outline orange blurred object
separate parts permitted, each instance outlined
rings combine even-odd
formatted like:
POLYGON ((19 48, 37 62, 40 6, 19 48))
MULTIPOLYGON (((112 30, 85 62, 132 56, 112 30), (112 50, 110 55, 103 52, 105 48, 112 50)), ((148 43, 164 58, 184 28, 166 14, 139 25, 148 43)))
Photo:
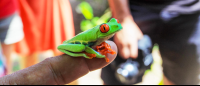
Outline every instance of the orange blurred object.
POLYGON ((22 19, 24 27, 24 30, 25 38, 21 41, 16 44, 16 52, 20 54, 25 55, 31 54, 35 52, 40 52, 51 49, 52 50, 56 53, 60 53, 61 55, 61 52, 57 50, 57 46, 63 42, 65 40, 67 40, 75 36, 75 33, 73 19, 72 11, 70 3, 68 0, 17 0, 19 1, 19 5, 20 15, 22 19))

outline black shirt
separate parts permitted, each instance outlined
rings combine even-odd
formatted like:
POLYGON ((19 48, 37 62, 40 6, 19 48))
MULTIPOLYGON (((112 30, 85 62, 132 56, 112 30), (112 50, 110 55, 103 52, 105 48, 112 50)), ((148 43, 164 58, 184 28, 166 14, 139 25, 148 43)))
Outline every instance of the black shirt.
POLYGON ((140 16, 148 14, 149 15, 153 18, 154 17, 158 17, 158 16, 162 18, 162 19, 168 21, 166 20, 170 20, 170 19, 178 16, 181 15, 193 14, 198 13, 200 12, 200 0, 129 0, 129 2, 130 10, 133 16, 140 17, 140 16))

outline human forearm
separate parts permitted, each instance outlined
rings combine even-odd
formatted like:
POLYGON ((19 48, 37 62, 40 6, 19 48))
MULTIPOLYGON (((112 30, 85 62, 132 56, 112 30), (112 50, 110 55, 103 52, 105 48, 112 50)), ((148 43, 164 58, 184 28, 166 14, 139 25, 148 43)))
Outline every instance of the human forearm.
POLYGON ((111 9, 113 16, 114 17, 116 18, 121 22, 126 18, 132 19, 131 13, 129 9, 129 7, 128 0, 109 0, 109 5, 111 9))

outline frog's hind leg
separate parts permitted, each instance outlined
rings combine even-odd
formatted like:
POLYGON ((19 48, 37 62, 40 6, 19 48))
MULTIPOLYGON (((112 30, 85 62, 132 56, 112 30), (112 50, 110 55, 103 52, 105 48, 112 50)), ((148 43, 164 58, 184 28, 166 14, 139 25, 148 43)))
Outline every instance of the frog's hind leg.
POLYGON ((87 53, 96 54, 96 57, 99 58, 105 58, 105 55, 102 55, 93 49, 87 46, 86 46, 85 50, 87 53))
POLYGON ((62 44, 58 46, 57 49, 60 50, 65 50, 73 52, 81 52, 85 50, 85 45, 81 44, 62 44))
POLYGON ((74 57, 78 57, 82 56, 89 59, 92 58, 88 56, 84 53, 74 53, 64 50, 59 50, 62 52, 66 54, 74 57))

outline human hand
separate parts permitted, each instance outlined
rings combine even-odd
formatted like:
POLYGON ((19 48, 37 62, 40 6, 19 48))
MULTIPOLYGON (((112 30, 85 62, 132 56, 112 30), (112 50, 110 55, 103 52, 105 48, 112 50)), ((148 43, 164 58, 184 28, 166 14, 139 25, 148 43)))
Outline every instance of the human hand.
MULTIPOLYGON (((0 78, 0 84, 10 84, 29 85, 45 85, 49 84, 50 85, 63 84, 67 84, 85 75, 91 71, 102 68, 109 64, 110 63, 115 59, 117 54, 111 55, 113 54, 108 54, 108 58, 111 60, 108 62, 107 63, 103 57, 102 59, 98 58, 88 59, 80 57, 72 57, 68 55, 64 54, 59 56, 48 58, 41 62, 37 64, 22 70, 18 71, 14 73, 0 78)), ((116 53, 117 51, 117 47, 114 42, 110 41, 107 41, 107 42, 116 53)))
POLYGON ((128 59, 129 57, 132 58, 137 58, 138 54, 138 43, 137 45, 139 38, 140 40, 143 36, 143 35, 139 28, 135 23, 132 18, 133 17, 126 17, 121 23, 123 28, 122 30, 115 34, 114 38, 114 42, 115 42, 119 50, 119 55, 124 59, 128 59))

